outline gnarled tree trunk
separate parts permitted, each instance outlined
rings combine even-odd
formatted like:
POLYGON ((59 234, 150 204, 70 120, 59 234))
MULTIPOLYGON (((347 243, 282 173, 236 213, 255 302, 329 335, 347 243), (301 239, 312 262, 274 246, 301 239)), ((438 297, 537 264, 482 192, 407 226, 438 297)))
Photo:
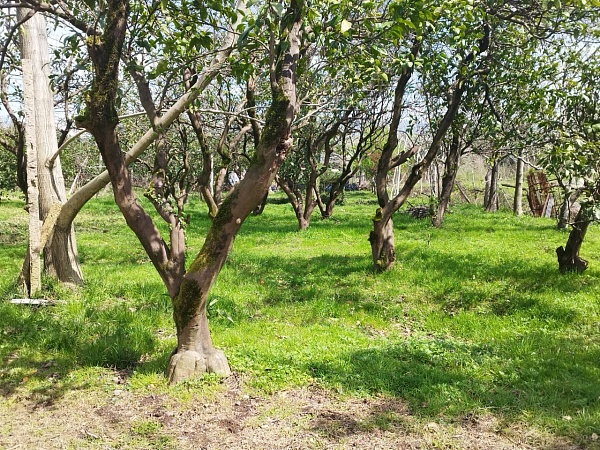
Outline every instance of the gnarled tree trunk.
MULTIPOLYGON (((402 188, 394 198, 390 200, 387 188, 387 181, 389 172, 407 161, 416 151, 416 147, 393 156, 398 143, 397 137, 406 87, 412 75, 412 68, 407 68, 402 73, 397 83, 394 95, 392 118, 389 128, 388 139, 384 146, 378 164, 375 180, 379 206, 373 219, 373 229, 369 236, 372 252, 373 267, 377 270, 385 270, 391 268, 395 259, 395 252, 390 251, 389 244, 393 245, 393 229, 392 216, 406 201, 417 182, 421 179, 436 157, 442 142, 448 130, 456 118, 463 96, 469 85, 468 70, 460 70, 451 88, 446 111, 437 126, 433 138, 425 155, 422 160, 414 164, 402 188)), ((488 49, 490 28, 484 23, 484 35, 479 44, 479 55, 488 49)), ((462 59, 461 66, 466 69, 474 60, 476 56, 475 52, 471 52, 462 59)), ((417 39, 414 43, 411 52, 415 58, 421 50, 421 41, 417 39)))
POLYGON ((373 217, 373 230, 370 232, 369 239, 372 251, 373 268, 377 271, 385 271, 392 267, 396 259, 394 240, 393 220, 390 218, 386 220, 382 217, 379 209, 374 219, 373 217))
POLYGON ((291 127, 296 105, 295 70, 300 48, 300 29, 302 21, 303 7, 293 0, 288 11, 294 14, 288 29, 288 49, 280 48, 282 58, 271 75, 272 102, 266 117, 266 123, 256 150, 256 155, 242 180, 225 199, 212 223, 203 247, 183 278, 178 294, 173 300, 175 321, 177 328, 178 345, 170 360, 167 372, 169 381, 173 383, 209 371, 228 374, 229 367, 223 353, 212 346, 206 315, 206 303, 210 289, 229 253, 235 237, 243 222, 262 200, 292 144, 291 127))
POLYGON ((284 192, 288 198, 293 209, 298 223, 298 230, 301 231, 308 229, 310 224, 310 220, 313 212, 319 201, 315 197, 317 176, 313 171, 309 176, 306 185, 306 193, 304 197, 299 187, 291 180, 286 178, 284 179, 276 176, 277 184, 284 192))
MULTIPOLYGON (((180 98, 169 108, 167 112, 156 120, 155 129, 167 130, 172 124, 205 89, 219 72, 233 49, 232 44, 237 34, 233 31, 229 31, 225 37, 221 46, 215 55, 212 61, 198 77, 187 93, 180 98)), ((57 232, 62 236, 66 235, 64 230, 71 229, 73 221, 79 212, 88 201, 111 181, 109 172, 105 170, 73 194, 61 207, 57 217, 52 218, 56 220, 52 224, 44 222, 50 229, 49 235, 57 232)), ((151 127, 123 157, 125 166, 131 165, 154 141, 159 134, 151 127)), ((237 3, 240 10, 245 7, 241 0, 237 3)))
POLYGON ((576 218, 569 236, 567 243, 565 247, 561 246, 556 249, 559 267, 559 271, 562 273, 571 272, 582 272, 586 270, 589 263, 578 255, 589 225, 591 222, 586 216, 584 208, 581 208, 576 218))

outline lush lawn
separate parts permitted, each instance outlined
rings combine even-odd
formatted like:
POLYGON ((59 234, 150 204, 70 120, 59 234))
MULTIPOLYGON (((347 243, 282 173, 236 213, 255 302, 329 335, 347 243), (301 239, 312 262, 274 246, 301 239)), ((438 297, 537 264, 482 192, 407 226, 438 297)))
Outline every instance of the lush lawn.
MULTIPOLYGON (((225 350, 233 370, 240 373, 252 395, 264 395, 288 388, 315 385, 352 397, 388 396, 405 399, 416 416, 450 421, 469 414, 492 413, 509 423, 520 422, 586 442, 593 433, 600 434, 600 230, 591 226, 581 253, 591 266, 583 275, 558 275, 555 248, 565 243, 568 235, 555 230, 553 221, 528 217, 516 218, 509 213, 483 214, 477 207, 455 206, 440 230, 400 212, 395 218, 398 264, 392 271, 377 276, 370 272, 370 250, 367 238, 375 205, 370 196, 357 192, 336 208, 334 220, 321 221, 315 216, 309 230, 298 234, 290 205, 270 203, 261 217, 249 217, 211 294, 210 314, 214 343, 225 350)), ((18 293, 14 283, 25 251, 26 216, 19 201, 1 200, 0 217, 0 392, 7 397, 23 392, 50 400, 71 389, 94 390, 105 389, 97 374, 105 367, 132 370, 127 389, 144 390, 151 386, 171 395, 185 395, 186 389, 167 387, 162 373, 175 342, 169 297, 136 239, 126 226, 110 197, 93 200, 77 218, 78 246, 87 285, 75 292, 46 280, 45 295, 57 301, 56 306, 34 309, 7 304, 18 293), (48 373, 57 373, 56 379, 49 381, 48 373)), ((187 231, 190 257, 198 250, 209 223, 202 204, 191 204, 192 224, 187 231)), ((218 380, 190 382, 196 389, 218 389, 218 380)))

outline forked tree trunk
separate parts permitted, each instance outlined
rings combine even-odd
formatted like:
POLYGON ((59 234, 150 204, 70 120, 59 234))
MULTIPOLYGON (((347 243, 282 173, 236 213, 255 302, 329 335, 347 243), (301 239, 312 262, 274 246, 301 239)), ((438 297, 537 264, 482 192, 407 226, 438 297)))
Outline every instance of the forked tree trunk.
POLYGON ((242 179, 224 201, 211 225, 203 247, 184 276, 178 294, 173 300, 178 342, 177 348, 171 357, 167 371, 169 382, 174 383, 207 372, 227 374, 230 370, 223 352, 214 348, 211 341, 206 313, 206 307, 209 291, 230 251, 235 237, 243 222, 262 200, 292 144, 291 127, 296 104, 295 71, 300 49, 300 31, 302 20, 302 7, 293 0, 289 8, 293 14, 288 36, 288 45, 282 56, 281 62, 271 75, 272 102, 266 116, 267 120, 256 150, 256 156, 242 179))
POLYGON ((336 181, 332 183, 330 191, 326 201, 325 202, 325 208, 321 212, 322 218, 325 219, 329 218, 333 216, 333 211, 338 200, 343 201, 344 197, 344 189, 347 181, 352 176, 347 174, 342 174, 336 181))
MULTIPOLYGON (((283 114, 270 114, 271 117, 278 117, 277 121, 267 122, 262 140, 257 149, 258 153, 265 157, 255 158, 261 162, 252 164, 247 171, 245 176, 224 201, 212 223, 203 247, 183 278, 178 296, 173 299, 175 321, 177 328, 178 345, 170 360, 167 375, 171 384, 205 372, 228 374, 230 370, 223 352, 214 348, 209 333, 206 309, 208 294, 230 251, 235 237, 245 219, 260 203, 271 184, 278 168, 291 145, 290 126, 294 108, 292 98, 286 96, 289 100, 272 104, 271 109, 288 110, 283 114), (284 128, 279 121, 284 121, 284 128)), ((290 50, 299 48, 297 42, 290 50)))
POLYGON ((284 192, 288 198, 293 209, 298 223, 298 229, 300 232, 309 228, 312 214, 318 203, 319 202, 315 199, 316 185, 316 177, 312 173, 307 182, 306 189, 306 195, 304 198, 299 190, 295 187, 293 183, 288 180, 282 179, 277 179, 277 184, 284 192))
MULTIPOLYGON (((57 217, 53 214, 45 220, 42 229, 42 246, 45 236, 50 237, 57 233, 57 242, 64 242, 63 237, 71 230, 73 221, 79 212, 88 201, 102 189, 106 187, 111 181, 109 172, 105 170, 73 194, 57 211, 57 217)), ((166 130, 205 89, 219 72, 226 61, 233 48, 232 44, 237 36, 236 32, 230 30, 226 35, 221 46, 215 55, 210 65, 203 70, 190 90, 173 104, 164 115, 157 119, 156 128, 166 130)), ((123 157, 125 166, 134 162, 155 140, 158 135, 154 129, 149 129, 123 157)), ((29 270, 29 258, 26 258, 23 271, 24 276, 29 270)), ((237 9, 245 9, 243 0, 238 0, 237 9)), ((67 261, 64 257, 54 261, 67 261)), ((164 282, 170 293, 169 283, 164 282)), ((85 123, 81 123, 81 128, 86 128, 85 123)), ((158 266, 166 269, 167 264, 158 266)), ((86 119, 84 116, 77 119, 86 119)), ((69 241, 74 245, 74 240, 69 241)), ((232 29, 236 29, 236 23, 232 29)), ((159 272, 162 278, 163 273, 159 272)), ((59 204, 55 203, 55 207, 59 204)))
POLYGON ((322 209, 322 216, 324 219, 332 217, 333 213, 333 210, 338 197, 337 193, 335 196, 330 196, 325 204, 325 207, 323 211, 322 209))
POLYGON ((445 213, 448 206, 458 170, 460 158, 459 135, 457 131, 453 130, 452 140, 444 166, 444 173, 442 179, 442 185, 439 197, 436 213, 432 220, 433 226, 438 228, 442 226, 445 213))
MULTIPOLYGON (((456 118, 463 96, 468 87, 467 70, 462 70, 474 61, 476 56, 475 52, 471 52, 463 58, 457 77, 454 81, 446 112, 438 124, 431 143, 423 159, 414 165, 410 171, 401 190, 393 199, 388 198, 387 181, 389 172, 404 163, 416 153, 416 146, 393 157, 398 141, 397 134, 403 108, 403 101, 406 87, 412 75, 412 68, 405 69, 398 81, 395 89, 392 116, 389 128, 388 139, 383 148, 378 163, 375 180, 379 207, 373 219, 373 229, 369 236, 372 252, 373 267, 377 270, 385 270, 392 267, 396 257, 393 247, 393 228, 392 215, 405 203, 417 182, 422 178, 437 155, 442 142, 448 130, 456 118)), ((479 54, 485 52, 489 45, 489 26, 484 23, 484 36, 479 43, 479 54)), ((421 41, 415 40, 411 52, 416 57, 420 51, 421 41)))
POLYGON ((303 231, 308 229, 310 224, 310 220, 307 220, 302 217, 298 218, 298 224, 299 228, 298 229, 299 231, 303 231))
POLYGON ((310 222, 310 215, 307 219, 304 215, 304 199, 301 193, 294 183, 286 178, 276 177, 277 185, 281 188, 288 198, 298 222, 298 230, 300 231, 308 229, 310 222))
MULTIPOLYGON (((67 201, 65 185, 59 158, 54 159, 53 165, 48 163, 58 150, 54 112, 53 94, 50 88, 49 71, 49 54, 46 31, 46 23, 42 14, 36 13, 23 25, 21 36, 21 51, 24 59, 30 59, 33 72, 33 95, 35 102, 35 128, 39 190, 40 218, 43 222, 53 209, 67 201)), ((45 271, 50 275, 63 282, 82 284, 83 278, 79 263, 73 225, 66 228, 57 228, 50 236, 43 250, 45 271)), ((19 18, 23 19, 29 10, 19 8, 19 18)))
MULTIPOLYGON (((278 180, 278 184, 288 197, 298 220, 299 230, 308 229, 314 209, 318 207, 324 219, 330 217, 335 199, 331 200, 335 194, 337 185, 341 181, 333 182, 330 191, 330 196, 325 207, 319 191, 319 178, 326 172, 330 165, 330 161, 334 148, 332 144, 337 135, 341 125, 348 120, 352 109, 347 109, 344 114, 315 138, 305 140, 302 150, 304 158, 308 163, 308 174, 304 191, 304 198, 295 181, 290 181, 291 177, 278 180)), ((343 168, 340 180, 347 176, 349 169, 356 157, 352 156, 347 167, 343 161, 343 168)))
POLYGON ((581 208, 577 215, 565 247, 561 246, 556 249, 559 267, 559 271, 562 273, 571 272, 582 272, 586 270, 589 263, 578 255, 590 222, 586 215, 584 208, 581 208))

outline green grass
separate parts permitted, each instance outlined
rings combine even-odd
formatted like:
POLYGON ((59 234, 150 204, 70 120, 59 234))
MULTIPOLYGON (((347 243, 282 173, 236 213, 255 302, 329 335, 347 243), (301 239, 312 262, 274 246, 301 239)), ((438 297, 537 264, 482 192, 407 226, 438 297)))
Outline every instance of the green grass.
MULTIPOLYGON (((369 195, 352 192, 336 210, 334 219, 322 221, 315 214, 309 230, 299 233, 290 205, 270 203, 262 216, 248 218, 211 293, 209 312, 214 343, 225 350, 233 370, 242 374, 252 395, 265 395, 288 388, 315 384, 347 396, 367 397, 379 395, 403 398, 417 416, 453 421, 470 414, 493 413, 508 422, 521 422, 580 440, 600 430, 600 233, 597 225, 590 228, 581 252, 591 265, 584 274, 558 275, 555 248, 565 243, 568 235, 555 230, 553 220, 515 217, 505 211, 488 215, 469 205, 456 205, 440 230, 399 212, 395 217, 397 264, 391 272, 372 275, 368 234, 375 207, 369 195)), ((25 250, 26 218, 19 200, 3 201, 0 207, 0 390, 4 396, 27 392, 42 402, 52 401, 69 390, 110 390, 106 380, 116 370, 128 371, 127 389, 142 390, 151 388, 184 399, 191 389, 217 396, 221 384, 213 377, 168 389, 162 374, 175 341, 169 298, 152 266, 109 198, 94 199, 77 218, 78 246, 87 285, 74 292, 45 279, 45 296, 57 300, 57 305, 36 310, 6 303, 18 294, 14 282, 25 250)), ((187 231, 190 261, 199 248, 209 224, 204 207, 191 203, 192 224, 187 231)), ((155 423, 140 423, 133 432, 139 435, 152 435, 155 423)), ((382 416, 384 425, 394 419, 382 416)))

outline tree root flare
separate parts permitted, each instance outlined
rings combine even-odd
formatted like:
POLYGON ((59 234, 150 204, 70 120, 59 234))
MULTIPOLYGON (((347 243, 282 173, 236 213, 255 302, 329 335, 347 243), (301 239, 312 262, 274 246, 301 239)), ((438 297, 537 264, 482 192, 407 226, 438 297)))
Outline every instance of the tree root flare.
POLYGON ((229 376, 231 372, 227 359, 223 351, 214 348, 212 351, 205 355, 193 350, 189 350, 179 353, 174 353, 171 357, 166 374, 170 385, 175 384, 184 380, 198 377, 205 373, 213 373, 224 376, 229 376))

